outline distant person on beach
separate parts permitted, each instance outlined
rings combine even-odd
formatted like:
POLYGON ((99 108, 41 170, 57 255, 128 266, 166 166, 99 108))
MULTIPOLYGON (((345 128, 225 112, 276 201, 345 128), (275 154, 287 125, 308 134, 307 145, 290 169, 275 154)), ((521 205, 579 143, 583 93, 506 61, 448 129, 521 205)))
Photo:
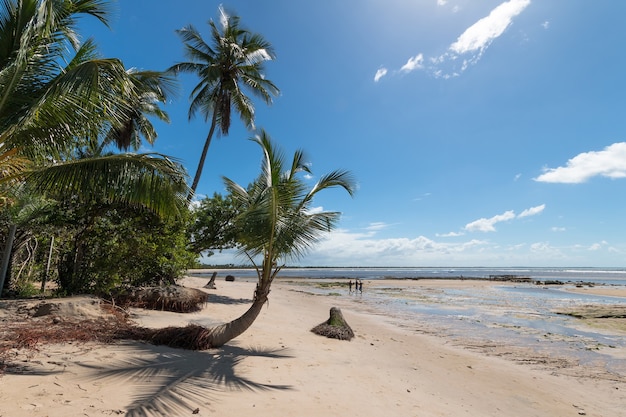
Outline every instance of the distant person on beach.
POLYGON ((363 290, 363 282, 361 281, 359 281, 359 290, 361 294, 363 290))
POLYGON ((351 294, 352 290, 352 282, 350 279, 349 284, 349 291, 351 294))

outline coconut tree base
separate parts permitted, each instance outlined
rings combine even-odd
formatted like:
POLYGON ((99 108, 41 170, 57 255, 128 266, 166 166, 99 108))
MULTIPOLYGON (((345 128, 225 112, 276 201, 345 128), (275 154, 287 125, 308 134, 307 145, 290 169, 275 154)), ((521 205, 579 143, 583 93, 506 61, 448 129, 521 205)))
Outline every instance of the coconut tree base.
POLYGON ((312 332, 319 335, 342 340, 350 340, 355 336, 353 331, 344 318, 340 309, 336 307, 332 307, 330 310, 330 316, 328 320, 311 329, 312 332))
POLYGON ((212 276, 208 283, 204 286, 204 288, 209 289, 216 289, 215 283, 216 275, 217 277, 217 272, 213 272, 212 276))

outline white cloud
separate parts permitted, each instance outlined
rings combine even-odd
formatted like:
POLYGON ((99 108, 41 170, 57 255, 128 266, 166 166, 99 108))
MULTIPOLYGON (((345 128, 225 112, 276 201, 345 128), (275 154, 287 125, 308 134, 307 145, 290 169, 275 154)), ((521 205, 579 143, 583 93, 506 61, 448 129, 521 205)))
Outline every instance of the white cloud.
MULTIPOLYGON (((400 68, 400 72, 406 73, 425 68, 435 77, 447 79, 457 77, 471 65, 476 63, 490 44, 497 38, 501 36, 512 23, 513 18, 520 14, 530 4, 532 0, 508 0, 493 9, 489 15, 479 20, 468 28, 450 45, 445 53, 428 59, 430 65, 426 68, 424 64, 425 59, 422 53, 412 57, 400 68), (448 65, 453 68, 440 68, 448 65)), ((380 68, 373 79, 377 81, 387 74, 387 68, 380 68)), ((448 0, 436 0, 439 7, 447 4, 448 0)), ((459 7, 455 6, 452 12, 459 12, 459 7)))
POLYGON ((512 22, 512 18, 518 15, 530 4, 530 0, 510 0, 494 8, 487 17, 481 19, 469 28, 450 46, 450 50, 455 53, 460 54, 484 50, 493 40, 502 35, 512 22))
POLYGON ((422 200, 431 196, 431 193, 425 193, 413 199, 413 201, 422 201, 422 200))
POLYGON ((414 71, 414 70, 423 68, 423 64, 424 58, 422 53, 410 58, 409 59, 406 64, 402 66, 400 70, 404 72, 409 72, 414 71))
POLYGON ((389 225, 383 222, 372 222, 366 229, 366 230, 371 231, 376 231, 386 229, 388 226, 389 225))
POLYGON ((511 220, 517 218, 523 218, 536 215, 542 212, 546 208, 545 204, 544 204, 523 210, 518 216, 512 209, 501 214, 488 218, 482 218, 469 223, 463 228, 466 230, 472 232, 478 231, 483 232, 496 232, 495 224, 511 220))
POLYGON ((546 22, 542 23, 542 27, 545 29, 548 29, 550 25, 550 22, 548 21, 544 21, 546 22))
POLYGON ((496 231, 495 226, 497 223, 510 220, 516 218, 514 211, 511 210, 499 215, 494 216, 490 218, 482 218, 467 224, 465 227, 465 230, 470 231, 492 232, 496 231))
POLYGON ((530 245, 531 252, 537 253, 541 253, 546 254, 552 256, 559 257, 561 256, 561 252, 559 249, 552 246, 547 242, 538 242, 530 245))
POLYGON ((462 236, 465 234, 461 232, 448 232, 450 233, 442 234, 436 234, 437 237, 457 237, 462 236))
POLYGON ((525 210, 517 216, 520 218, 522 218, 536 215, 542 212, 545 208, 545 204, 542 204, 542 205, 530 208, 525 210))
POLYGON ((534 181, 552 183, 569 183, 574 184, 584 182, 591 178, 598 176, 606 177, 614 179, 626 177, 626 142, 621 142, 610 145, 601 151, 593 151, 580 154, 569 160, 565 166, 545 170, 544 174, 537 177, 534 181))
POLYGON ((458 76, 470 66, 479 60, 484 52, 494 40, 502 35, 511 24, 514 17, 518 15, 530 4, 532 0, 510 0, 501 4, 492 10, 488 16, 481 19, 465 30, 449 48, 447 52, 430 60, 434 67, 430 69, 435 77, 447 79, 458 76), (446 66, 453 67, 446 69, 440 68, 446 66))
POLYGON ((608 242, 604 241, 600 241, 602 242, 595 243, 591 245, 588 249, 590 251, 595 251, 599 250, 608 245, 608 242))
POLYGON ((423 263, 432 265, 437 263, 448 265, 452 258, 461 259, 461 263, 472 261, 475 256, 488 242, 475 239, 463 242, 447 243, 441 243, 424 236, 420 236, 413 238, 388 238, 378 239, 371 233, 354 233, 347 230, 335 230, 317 244, 313 252, 309 254, 304 264, 308 265, 363 266, 385 266, 390 265, 399 266, 416 265, 423 263))
POLYGON ((313 214, 320 213, 324 212, 324 208, 321 206, 317 207, 311 207, 308 211, 307 209, 307 214, 313 214))
MULTIPOLYGON (((354 232, 344 229, 336 229, 322 238, 306 256, 292 265, 352 267, 357 266, 397 267, 438 266, 446 267, 475 265, 479 263, 485 266, 504 266, 519 265, 536 266, 577 264, 584 260, 591 260, 604 253, 611 254, 618 259, 623 259, 624 250, 611 246, 606 241, 600 241, 596 244, 574 244, 562 247, 553 246, 548 242, 513 242, 506 244, 477 239, 461 240, 433 239, 423 236, 411 238, 402 237, 386 238, 378 238, 375 231, 364 231, 354 232)), ((211 264, 247 264, 248 258, 236 256, 237 250, 225 250, 202 260, 211 264)), ((371 223, 376 226, 383 223, 371 223)))
POLYGON ((388 70, 385 68, 381 68, 377 70, 374 79, 374 81, 377 82, 383 77, 387 74, 388 70))
POLYGON ((564 227, 552 227, 550 230, 554 232, 565 232, 566 230, 566 228, 564 227))

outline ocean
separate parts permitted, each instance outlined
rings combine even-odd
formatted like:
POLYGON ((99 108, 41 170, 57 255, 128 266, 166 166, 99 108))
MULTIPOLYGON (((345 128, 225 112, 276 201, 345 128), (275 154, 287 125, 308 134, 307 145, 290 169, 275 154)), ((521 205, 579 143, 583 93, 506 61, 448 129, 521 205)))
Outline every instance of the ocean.
MULTIPOLYGON (((574 286, 604 285, 626 286, 626 269, 622 268, 286 268, 277 275, 286 279, 292 277, 336 280, 341 285, 325 286, 306 285, 306 291, 319 295, 340 297, 356 310, 382 316, 393 324, 417 332, 445 338, 447 342, 489 354, 507 357, 514 360, 551 364, 560 367, 596 366, 605 370, 604 377, 626 379, 626 338, 623 333, 584 326, 580 320, 573 317, 555 313, 559 310, 592 304, 611 305, 626 305, 626 298, 612 297, 565 291, 574 286), (390 281, 390 285, 368 285, 368 281, 388 278, 403 279, 427 278, 431 279, 486 278, 503 275, 527 277, 535 281, 559 280, 566 285, 537 285, 533 282, 508 283, 499 285, 457 287, 444 285, 439 286, 434 282, 421 286, 396 284, 390 281), (362 293, 350 292, 347 282, 358 278, 364 282, 362 293)), ((256 271, 249 269, 218 270, 219 281, 229 274, 241 279, 256 279, 256 271)), ((194 272, 194 276, 211 276, 213 270, 194 272)))
MULTIPOLYGON (((536 280, 551 280, 591 282, 597 285, 626 285, 626 268, 534 268, 518 267, 498 268, 476 267, 452 268, 438 267, 398 268, 375 267, 335 268, 331 267, 315 268, 290 268, 282 268, 277 277, 295 277, 321 279, 359 279, 366 280, 391 278, 402 279, 429 278, 487 278, 491 276, 514 275, 522 277, 529 277, 536 280)), ((215 270, 221 275, 231 274, 236 277, 249 278, 256 278, 256 272, 252 269, 206 269, 205 271, 192 273, 196 276, 211 275, 215 270)))

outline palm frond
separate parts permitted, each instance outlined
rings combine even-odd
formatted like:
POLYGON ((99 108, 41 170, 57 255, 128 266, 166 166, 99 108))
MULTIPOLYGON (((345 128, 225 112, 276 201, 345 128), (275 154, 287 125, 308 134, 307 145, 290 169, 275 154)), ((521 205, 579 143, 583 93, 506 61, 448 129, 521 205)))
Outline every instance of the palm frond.
POLYGON ((241 214, 237 217, 236 222, 240 231, 241 252, 251 259, 261 256, 273 266, 280 259, 297 259, 304 255, 323 235, 333 229, 340 217, 340 212, 311 212, 309 208, 314 195, 324 189, 339 187, 345 189, 352 196, 354 192, 353 178, 348 171, 336 170, 322 177, 312 190, 308 191, 305 183, 297 174, 301 172, 311 172, 304 160, 304 154, 301 150, 295 153, 290 165, 286 165, 285 155, 275 147, 266 132, 261 131, 253 140, 261 146, 263 153, 261 173, 247 190, 224 177, 226 188, 241 207, 241 214))
POLYGON ((86 201, 100 201, 145 207, 161 215, 178 215, 182 207, 186 205, 187 186, 184 171, 180 164, 166 157, 156 154, 121 154, 68 162, 27 172, 26 180, 33 189, 58 199, 75 198, 86 201))

